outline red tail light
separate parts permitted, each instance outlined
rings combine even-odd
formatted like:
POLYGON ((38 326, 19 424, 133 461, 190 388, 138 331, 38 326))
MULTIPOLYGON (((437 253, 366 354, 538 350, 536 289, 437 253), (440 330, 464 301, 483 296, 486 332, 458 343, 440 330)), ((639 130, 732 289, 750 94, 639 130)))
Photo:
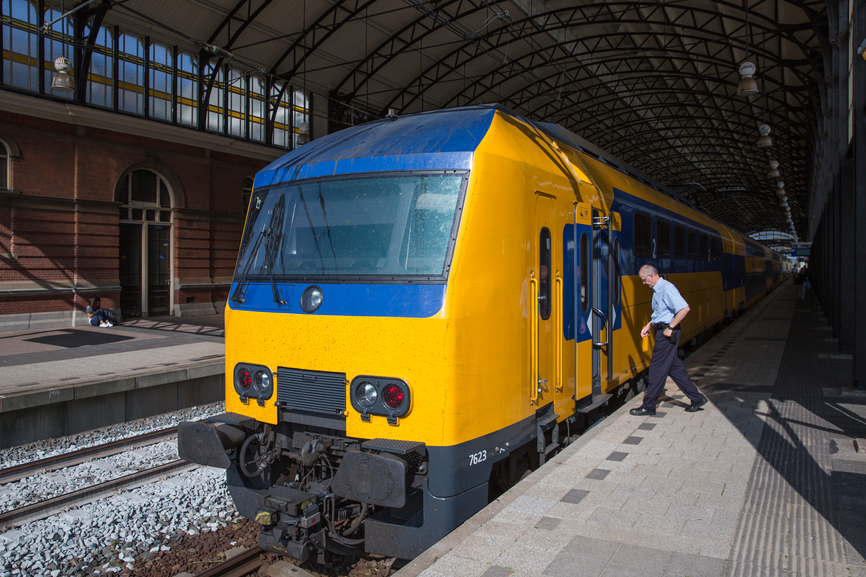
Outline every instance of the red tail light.
POLYGON ((249 370, 244 368, 237 372, 237 377, 239 386, 244 390, 248 390, 252 383, 252 376, 249 370))
POLYGON ((383 390, 383 400, 386 406, 387 406, 391 409, 397 409, 401 407, 404 401, 404 392, 397 386, 392 384, 386 386, 383 390))

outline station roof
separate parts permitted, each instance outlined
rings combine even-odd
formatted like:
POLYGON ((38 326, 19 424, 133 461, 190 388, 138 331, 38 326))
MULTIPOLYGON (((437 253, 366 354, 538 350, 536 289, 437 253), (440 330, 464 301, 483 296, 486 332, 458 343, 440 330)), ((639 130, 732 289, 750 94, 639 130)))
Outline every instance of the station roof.
POLYGON ((827 114, 828 14, 825 2, 802 0, 653 0, 649 1, 527 0, 244 0, 97 0, 106 11, 105 22, 119 23, 163 42, 196 47, 203 60, 288 80, 296 87, 327 97, 328 110, 314 109, 312 113, 328 117, 331 131, 385 116, 391 108, 399 115, 425 110, 497 102, 532 120, 559 124, 681 195, 708 214, 747 233, 808 236, 809 192, 818 169, 821 116, 827 114), (758 95, 738 95, 739 68, 746 60, 754 64, 758 95), (760 125, 771 127, 772 147, 758 147, 760 125), (773 159, 778 162, 779 177, 769 176, 773 159))

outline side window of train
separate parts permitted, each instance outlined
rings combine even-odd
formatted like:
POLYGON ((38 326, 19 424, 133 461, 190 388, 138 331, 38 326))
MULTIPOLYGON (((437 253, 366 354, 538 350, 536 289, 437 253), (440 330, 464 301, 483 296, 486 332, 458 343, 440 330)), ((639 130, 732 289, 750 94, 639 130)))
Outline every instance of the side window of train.
POLYGON ((661 219, 658 219, 656 223, 657 254, 657 258, 670 258, 671 254, 671 226, 669 221, 661 219))
POLYGON ((712 262, 718 260, 718 251, 719 247, 718 246, 720 241, 714 237, 710 241, 710 258, 712 262))
POLYGON ((697 235, 695 231, 691 229, 688 230, 687 255, 688 260, 695 260, 697 255, 697 235))
POLYGON ((685 230, 683 226, 675 225, 674 228, 674 258, 681 260, 685 258, 686 251, 685 250, 685 230))
POLYGON ((542 319, 546 320, 550 317, 551 307, 551 287, 552 283, 551 262, 551 235, 549 229, 545 227, 541 229, 539 247, 539 271, 538 275, 539 281, 538 297, 539 305, 539 313, 542 319))
POLYGON ((589 279, 589 273, 591 266, 589 259, 589 242, 587 233, 582 233, 580 241, 580 304, 581 312, 585 314, 589 309, 589 297, 588 293, 589 279))
POLYGON ((621 306, 622 296, 621 276, 622 272, 621 267, 621 250, 620 239, 616 237, 614 244, 614 249, 613 253, 614 259, 614 302, 615 306, 621 306))
POLYGON ((706 234, 699 234, 699 258, 702 260, 709 260, 709 255, 708 238, 706 234))
POLYGON ((652 258, 653 254, 652 219, 650 215, 643 213, 635 212, 634 217, 634 251, 636 257, 652 258))

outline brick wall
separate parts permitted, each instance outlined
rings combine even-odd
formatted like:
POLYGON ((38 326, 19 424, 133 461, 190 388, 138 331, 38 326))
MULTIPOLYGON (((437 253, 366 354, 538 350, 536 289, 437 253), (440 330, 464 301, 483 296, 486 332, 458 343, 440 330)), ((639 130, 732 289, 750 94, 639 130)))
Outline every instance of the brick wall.
POLYGON ((94 294, 101 293, 104 307, 119 307, 119 205, 115 201, 115 188, 121 177, 135 167, 147 167, 163 175, 177 190, 172 234, 174 245, 172 279, 176 304, 226 301, 227 288, 209 285, 232 276, 243 223, 242 188, 244 177, 252 176, 269 161, 212 152, 204 148, 99 129, 63 124, 0 111, 0 131, 17 142, 21 157, 12 160, 12 191, 0 191, 0 315, 40 312, 68 312, 74 306, 83 309, 94 294), (73 299, 72 286, 90 288, 73 299), (177 280, 191 288, 177 288, 177 280))

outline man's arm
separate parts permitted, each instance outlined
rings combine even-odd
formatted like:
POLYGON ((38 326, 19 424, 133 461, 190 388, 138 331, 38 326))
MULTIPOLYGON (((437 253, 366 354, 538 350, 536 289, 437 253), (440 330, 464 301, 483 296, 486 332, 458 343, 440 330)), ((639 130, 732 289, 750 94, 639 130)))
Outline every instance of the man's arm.
POLYGON ((690 311, 690 307, 687 306, 677 312, 673 320, 669 324, 669 328, 665 332, 670 329, 674 329, 679 326, 682 321, 690 311))

